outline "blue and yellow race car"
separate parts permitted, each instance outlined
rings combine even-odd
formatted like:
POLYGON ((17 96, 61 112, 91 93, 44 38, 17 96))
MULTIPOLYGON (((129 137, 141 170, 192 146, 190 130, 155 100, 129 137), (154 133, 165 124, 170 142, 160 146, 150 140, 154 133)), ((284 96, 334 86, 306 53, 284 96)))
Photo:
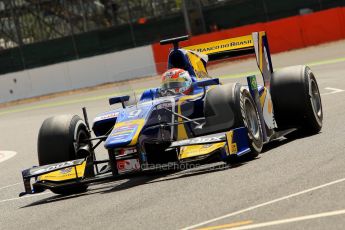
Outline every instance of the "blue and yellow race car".
POLYGON ((103 113, 94 118, 92 128, 89 124, 86 109, 83 108, 84 119, 76 115, 64 115, 47 118, 40 128, 38 139, 38 166, 22 171, 25 189, 21 195, 36 193, 49 189, 56 194, 71 194, 85 191, 91 183, 113 180, 125 175, 153 170, 190 165, 198 165, 218 161, 223 161, 230 164, 239 159, 251 159, 257 157, 265 144, 283 136, 316 134, 322 129, 323 114, 321 99, 316 79, 309 66, 293 66, 274 71, 272 65, 267 36, 265 32, 255 32, 250 35, 181 48, 178 43, 189 38, 186 36, 161 41, 161 44, 173 44, 168 60, 168 71, 164 74, 162 87, 149 89, 143 92, 138 102, 128 106, 129 96, 119 96, 108 99, 110 104, 121 104, 120 108, 103 113), (247 85, 236 83, 222 84, 219 79, 210 77, 206 68, 207 61, 254 54, 263 80, 263 85, 257 85, 256 76, 247 76, 247 85), (97 160, 95 150, 102 142, 108 153, 108 158, 104 160, 97 160))

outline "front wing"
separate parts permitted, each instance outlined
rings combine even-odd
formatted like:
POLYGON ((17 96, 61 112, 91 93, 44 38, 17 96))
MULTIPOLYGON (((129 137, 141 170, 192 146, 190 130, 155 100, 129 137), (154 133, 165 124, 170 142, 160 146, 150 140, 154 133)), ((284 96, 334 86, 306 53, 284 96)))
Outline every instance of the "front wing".
MULTIPOLYGON (((19 195, 31 194, 41 192, 46 189, 52 189, 77 184, 88 184, 98 182, 102 182, 122 178, 125 174, 113 175, 100 175, 92 177, 87 177, 85 171, 86 171, 87 159, 76 159, 78 160, 69 161, 32 168, 31 169, 23 170, 22 173, 25 191, 19 195), (35 179, 34 183, 31 179, 35 179)), ((251 151, 248 144, 247 128, 241 127, 230 131, 178 141, 172 143, 169 149, 180 149, 179 160, 181 163, 186 162, 195 162, 204 159, 221 149, 225 158, 231 155, 235 155, 240 156, 251 151)))

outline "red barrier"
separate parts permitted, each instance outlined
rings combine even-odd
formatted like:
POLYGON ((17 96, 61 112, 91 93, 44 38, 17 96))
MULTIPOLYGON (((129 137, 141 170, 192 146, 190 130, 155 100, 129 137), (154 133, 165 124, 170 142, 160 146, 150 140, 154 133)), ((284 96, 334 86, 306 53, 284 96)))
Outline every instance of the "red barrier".
POLYGON ((223 31, 224 37, 221 39, 224 39, 234 37, 244 36, 250 34, 255 31, 260 31, 264 30, 264 23, 256 23, 254 24, 248 25, 235 28, 226 30, 223 31))
POLYGON ((336 9, 327 10, 323 11, 313 14, 306 15, 299 17, 301 24, 300 22, 301 29, 306 46, 315 45, 329 41, 333 41, 338 40, 344 38, 344 30, 345 24, 342 24, 342 8, 334 8, 336 9))
POLYGON ((341 22, 342 20, 343 29, 343 33, 345 38, 345 25, 344 27, 345 23, 345 7, 343 7, 341 13, 342 18, 341 16, 342 19, 341 22))
POLYGON ((287 18, 266 23, 265 24, 264 29, 267 33, 269 42, 270 50, 273 53, 281 52, 283 51, 300 48, 304 46, 304 43, 300 29, 299 23, 298 16, 296 16, 287 18))
MULTIPOLYGON (((189 41, 183 42, 182 41, 181 46, 193 45, 202 43, 251 34, 254 31, 267 31, 271 53, 275 53, 295 49, 327 42, 343 39, 345 38, 345 7, 340 7, 300 16, 294 16, 269 22, 265 23, 258 23, 239 27, 201 35, 192 37, 189 41)), ((162 65, 162 64, 167 62, 168 53, 171 45, 160 46, 158 43, 152 45, 157 72, 162 74, 166 69, 166 64, 162 65)))

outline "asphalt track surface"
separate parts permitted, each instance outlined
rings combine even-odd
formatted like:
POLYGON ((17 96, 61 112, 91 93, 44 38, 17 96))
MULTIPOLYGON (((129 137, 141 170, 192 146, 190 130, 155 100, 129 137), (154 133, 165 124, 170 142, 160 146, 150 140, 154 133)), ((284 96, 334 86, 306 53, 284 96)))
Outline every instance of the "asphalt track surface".
MULTIPOLYGON (((81 106, 87 106, 91 118, 98 113, 109 109, 106 97, 121 90, 138 89, 159 84, 158 78, 138 81, 129 86, 108 88, 0 109, 0 229, 192 229, 196 228, 217 229, 344 229, 345 223, 345 126, 345 84, 345 40, 334 43, 273 55, 273 65, 277 67, 310 63, 317 78, 322 95, 324 115, 324 126, 320 134, 299 139, 283 139, 265 146, 262 154, 257 159, 231 167, 225 167, 221 164, 206 165, 190 170, 170 174, 148 175, 92 186, 87 193, 64 197, 55 195, 48 191, 46 193, 18 198, 19 192, 23 191, 20 174, 21 170, 37 164, 36 147, 38 130, 43 120, 49 116, 68 113, 81 115, 81 106), (18 154, 5 157, 4 151, 14 151, 18 154)), ((213 66, 209 73, 221 77, 223 82, 239 81, 240 74, 256 71, 254 59, 213 66)))

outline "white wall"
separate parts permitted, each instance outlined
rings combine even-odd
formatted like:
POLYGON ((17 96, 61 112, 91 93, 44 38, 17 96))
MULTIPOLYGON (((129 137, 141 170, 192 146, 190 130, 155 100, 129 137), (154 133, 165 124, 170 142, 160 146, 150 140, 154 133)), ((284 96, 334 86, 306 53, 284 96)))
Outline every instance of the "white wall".
POLYGON ((150 45, 136 48, 88 58, 67 62, 52 65, 23 71, 0 75, 0 103, 20 99, 27 98, 74 89, 98 85, 104 83, 113 82, 141 77, 145 76, 156 75, 156 69, 152 50, 150 45))

